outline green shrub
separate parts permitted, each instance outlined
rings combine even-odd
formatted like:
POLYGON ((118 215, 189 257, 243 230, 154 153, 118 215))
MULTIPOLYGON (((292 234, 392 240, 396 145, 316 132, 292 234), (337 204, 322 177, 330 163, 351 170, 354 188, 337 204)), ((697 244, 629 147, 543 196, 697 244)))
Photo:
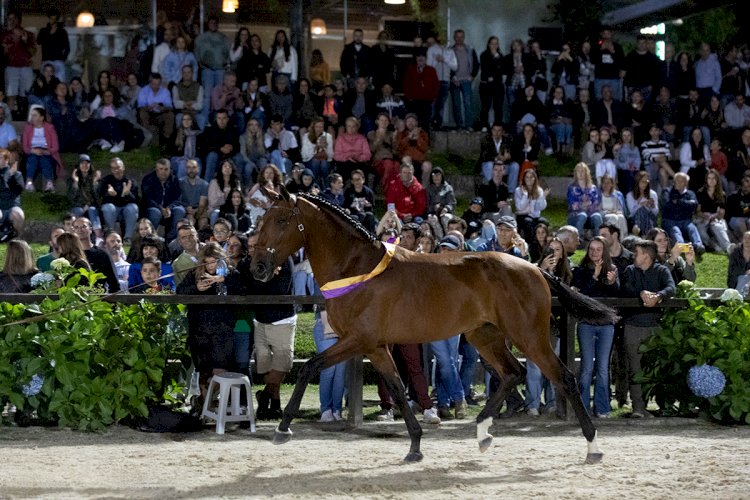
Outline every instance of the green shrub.
POLYGON ((56 292, 60 295, 56 301, 46 297, 39 305, 0 304, 0 326, 33 316, 46 315, 40 321, 0 327, 0 401, 9 401, 23 413, 35 411, 41 421, 81 430, 96 431, 120 420, 147 416, 149 403, 162 399, 165 385, 163 373, 167 359, 184 358, 185 331, 177 320, 184 314, 184 306, 169 306, 143 302, 133 305, 111 304, 100 300, 83 289, 75 287, 82 275, 74 275, 56 292), (42 386, 33 388, 33 380, 42 386))
POLYGON ((653 396, 666 413, 675 412, 682 415, 693 414, 699 411, 707 411, 713 419, 723 422, 733 423, 738 422, 750 423, 750 303, 738 301, 727 301, 716 307, 707 306, 691 282, 682 282, 678 287, 678 296, 689 299, 689 308, 668 310, 662 319, 661 330, 646 341, 641 349, 644 354, 642 362, 643 369, 639 377, 646 395, 653 396), (722 393, 709 399, 698 398, 689 389, 687 383, 688 370, 694 365, 710 364, 720 369, 726 377, 726 385, 722 393))

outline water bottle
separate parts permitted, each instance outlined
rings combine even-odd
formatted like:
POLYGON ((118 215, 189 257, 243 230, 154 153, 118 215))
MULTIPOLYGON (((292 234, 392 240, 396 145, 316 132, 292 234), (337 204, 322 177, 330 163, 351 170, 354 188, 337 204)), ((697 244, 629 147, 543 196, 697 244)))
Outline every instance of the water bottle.
MULTIPOLYGON (((217 262, 216 275, 221 276, 226 278, 228 271, 228 267, 226 262, 223 258, 217 262)), ((225 282, 217 283, 217 294, 225 296, 227 295, 227 288, 225 282)))
POLYGON ((191 374, 191 378, 188 393, 189 397, 195 396, 199 396, 200 394, 199 378, 200 378, 199 372, 195 371, 191 374))

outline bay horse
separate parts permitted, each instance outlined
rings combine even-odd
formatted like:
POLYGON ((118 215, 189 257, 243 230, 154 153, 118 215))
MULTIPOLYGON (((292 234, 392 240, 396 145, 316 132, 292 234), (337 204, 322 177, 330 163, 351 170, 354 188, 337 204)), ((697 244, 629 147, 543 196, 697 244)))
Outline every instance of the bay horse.
POLYGON ((281 444, 291 440, 290 423, 299 408, 307 384, 320 370, 361 354, 366 355, 382 378, 403 416, 412 443, 404 461, 413 462, 423 459, 420 449, 422 430, 407 402, 404 387, 388 348, 388 344, 414 344, 449 338, 461 332, 502 378, 501 384, 477 417, 477 435, 480 451, 485 452, 493 440, 488 431, 507 394, 523 379, 525 370, 509 350, 506 340, 512 342, 540 367, 542 372, 571 403, 588 444, 586 463, 600 462, 603 455, 596 442, 596 429, 583 405, 574 376, 554 352, 549 339, 552 289, 570 314, 589 323, 610 323, 618 319, 613 310, 577 292, 525 260, 498 252, 420 254, 376 240, 375 236, 339 208, 320 198, 303 195, 293 196, 282 187, 279 193, 267 192, 273 203, 263 217, 250 269, 256 279, 267 281, 290 254, 304 247, 316 278, 325 297, 329 322, 339 337, 338 343, 308 360, 300 371, 294 390, 274 435, 274 443, 281 444))

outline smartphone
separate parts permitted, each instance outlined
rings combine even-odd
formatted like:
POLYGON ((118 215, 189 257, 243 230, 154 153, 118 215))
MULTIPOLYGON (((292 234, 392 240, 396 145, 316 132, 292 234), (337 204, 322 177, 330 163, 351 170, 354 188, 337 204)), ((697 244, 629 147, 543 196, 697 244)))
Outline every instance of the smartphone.
POLYGON ((691 248, 691 244, 689 243, 678 243, 678 249, 679 247, 681 253, 687 253, 689 252, 691 248))
POLYGON ((395 212, 395 204, 393 203, 388 203, 387 206, 387 210, 395 212))

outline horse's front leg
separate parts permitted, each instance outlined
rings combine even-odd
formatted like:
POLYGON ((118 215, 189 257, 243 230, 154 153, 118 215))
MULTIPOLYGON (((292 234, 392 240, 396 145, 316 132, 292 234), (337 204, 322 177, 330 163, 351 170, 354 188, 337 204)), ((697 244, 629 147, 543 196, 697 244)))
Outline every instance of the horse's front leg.
POLYGON ((395 402, 398 406, 404 419, 411 440, 410 451, 404 459, 405 462, 414 462, 421 461, 423 456, 420 450, 422 433, 423 432, 411 408, 408 404, 405 393, 406 391, 402 381, 398 374, 395 364, 387 348, 382 348, 374 352, 366 353, 371 362, 382 378, 385 385, 395 402))
POLYGON ((304 363, 303 367, 300 369, 292 396, 285 407, 283 412, 281 421, 275 431, 273 439, 273 444, 283 444, 291 440, 292 432, 289 428, 291 421, 298 411, 305 391, 310 381, 322 369, 324 352, 314 356, 304 363))
POLYGON ((284 409, 282 418, 274 434, 273 444, 283 444, 291 440, 292 432, 289 428, 292 420, 298 411, 306 389, 310 381, 323 369, 334 365, 350 358, 360 352, 357 343, 353 341, 351 337, 346 337, 324 351, 310 358, 303 366, 299 372, 293 393, 284 409))

